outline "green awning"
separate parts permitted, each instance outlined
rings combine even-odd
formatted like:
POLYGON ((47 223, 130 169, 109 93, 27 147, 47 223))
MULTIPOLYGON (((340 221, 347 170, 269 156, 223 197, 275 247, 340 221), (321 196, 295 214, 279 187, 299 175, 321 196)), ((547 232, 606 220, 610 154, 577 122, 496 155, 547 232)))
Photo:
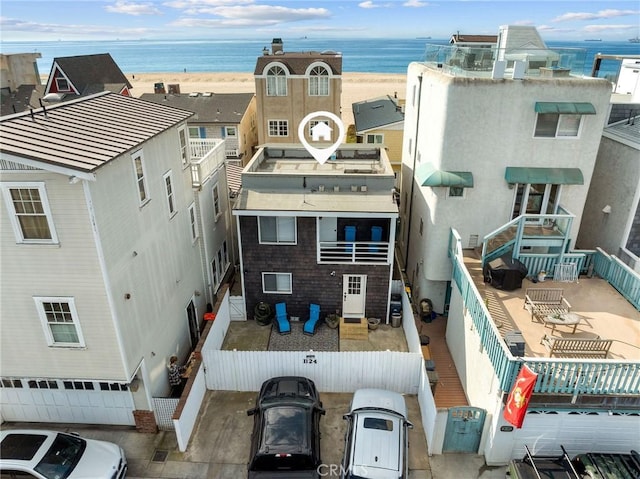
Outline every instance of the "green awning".
POLYGON ((572 184, 581 185, 585 183, 580 169, 576 168, 552 168, 530 167, 507 167, 505 173, 505 178, 508 183, 533 184, 572 184))
POLYGON ((595 108, 591 103, 587 102, 535 102, 535 109, 536 113, 549 114, 580 114, 584 115, 591 114, 596 114, 595 108))
POLYGON ((421 186, 440 187, 460 186, 465 187, 473 187, 473 177, 471 172, 446 171, 437 169, 430 163, 426 163, 419 166, 416 170, 416 179, 421 186))

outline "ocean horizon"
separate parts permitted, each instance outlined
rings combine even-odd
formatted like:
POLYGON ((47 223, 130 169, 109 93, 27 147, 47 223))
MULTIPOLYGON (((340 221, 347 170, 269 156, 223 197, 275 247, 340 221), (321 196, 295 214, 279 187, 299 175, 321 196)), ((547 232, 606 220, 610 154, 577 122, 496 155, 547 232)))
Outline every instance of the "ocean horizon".
MULTIPOLYGON (((0 51, 4 54, 39 52, 42 56, 36 61, 40 75, 49 75, 54 58, 103 53, 109 53, 124 73, 129 73, 227 72, 250 73, 254 71, 257 57, 261 55, 264 48, 270 48, 271 39, 259 40, 129 40, 95 41, 21 42, 3 42, 0 46, 0 51)), ((412 39, 355 39, 351 38, 315 39, 301 38, 291 39, 283 38, 284 51, 335 51, 343 54, 343 73, 375 73, 406 74, 409 63, 424 61, 427 44, 448 45, 449 39, 416 38, 412 39)), ((579 48, 585 50, 583 74, 590 75, 595 53, 623 55, 640 55, 640 44, 594 40, 590 41, 546 41, 548 48, 579 48)), ((600 76, 617 74, 618 64, 602 63, 600 76)))

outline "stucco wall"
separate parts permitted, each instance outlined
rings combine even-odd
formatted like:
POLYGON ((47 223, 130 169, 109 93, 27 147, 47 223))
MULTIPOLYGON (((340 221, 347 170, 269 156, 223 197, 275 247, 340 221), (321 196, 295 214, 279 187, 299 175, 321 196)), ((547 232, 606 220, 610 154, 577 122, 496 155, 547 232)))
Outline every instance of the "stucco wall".
POLYGON ((637 221, 633 229, 634 220, 638 206, 638 196, 640 192, 640 165, 638 149, 607 137, 602 137, 593 176, 585 207, 583 219, 577 243, 579 248, 590 249, 600 247, 609 253, 617 255, 619 247, 624 246, 628 236, 636 238, 638 246, 635 254, 640 254, 640 226, 637 221), (612 211, 606 215, 602 210, 608 204, 612 211))
POLYGON ((411 190, 412 170, 427 162, 442 170, 472 172, 474 184, 472 188, 466 188, 462 198, 450 198, 446 187, 425 187, 414 185, 414 203, 410 217, 403 217, 402 242, 410 245, 406 272, 411 276, 418 260, 424 260, 424 279, 445 281, 450 279, 450 267, 446 252, 451 226, 459 231, 465 248, 482 242, 484 236, 510 220, 516 188, 510 188, 504 178, 506 167, 549 167, 580 168, 584 177, 584 185, 563 185, 560 203, 576 216, 572 236, 576 238, 608 108, 610 83, 596 79, 528 79, 523 80, 455 77, 413 62, 408 68, 403 151, 402 199, 411 190), (579 137, 561 139, 533 138, 536 119, 535 105, 537 101, 591 102, 598 114, 584 116, 579 137), (423 237, 418 236, 420 218, 423 222, 423 237), (406 236, 411 222, 411 240, 406 236))

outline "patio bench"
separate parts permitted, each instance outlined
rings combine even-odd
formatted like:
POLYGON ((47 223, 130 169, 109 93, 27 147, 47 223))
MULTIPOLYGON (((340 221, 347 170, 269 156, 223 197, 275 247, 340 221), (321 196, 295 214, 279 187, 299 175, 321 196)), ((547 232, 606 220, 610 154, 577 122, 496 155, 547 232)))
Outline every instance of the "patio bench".
POLYGON ((525 297, 524 308, 530 311, 532 321, 536 320, 542 322, 544 317, 564 314, 570 312, 571 305, 563 296, 563 289, 555 288, 527 288, 525 292, 525 297))
POLYGON ((549 357, 555 356, 562 357, 593 358, 606 358, 613 341, 599 338, 595 339, 584 339, 560 338, 544 335, 540 343, 545 346, 549 353, 549 357))

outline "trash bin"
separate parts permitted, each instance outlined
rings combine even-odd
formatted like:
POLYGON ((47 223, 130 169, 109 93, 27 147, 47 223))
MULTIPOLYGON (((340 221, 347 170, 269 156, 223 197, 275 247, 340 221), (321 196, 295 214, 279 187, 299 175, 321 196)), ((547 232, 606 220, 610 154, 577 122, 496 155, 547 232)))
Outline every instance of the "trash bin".
POLYGON ((402 313, 400 312, 393 312, 391 316, 391 323, 392 327, 396 328, 401 326, 402 322, 402 313))

